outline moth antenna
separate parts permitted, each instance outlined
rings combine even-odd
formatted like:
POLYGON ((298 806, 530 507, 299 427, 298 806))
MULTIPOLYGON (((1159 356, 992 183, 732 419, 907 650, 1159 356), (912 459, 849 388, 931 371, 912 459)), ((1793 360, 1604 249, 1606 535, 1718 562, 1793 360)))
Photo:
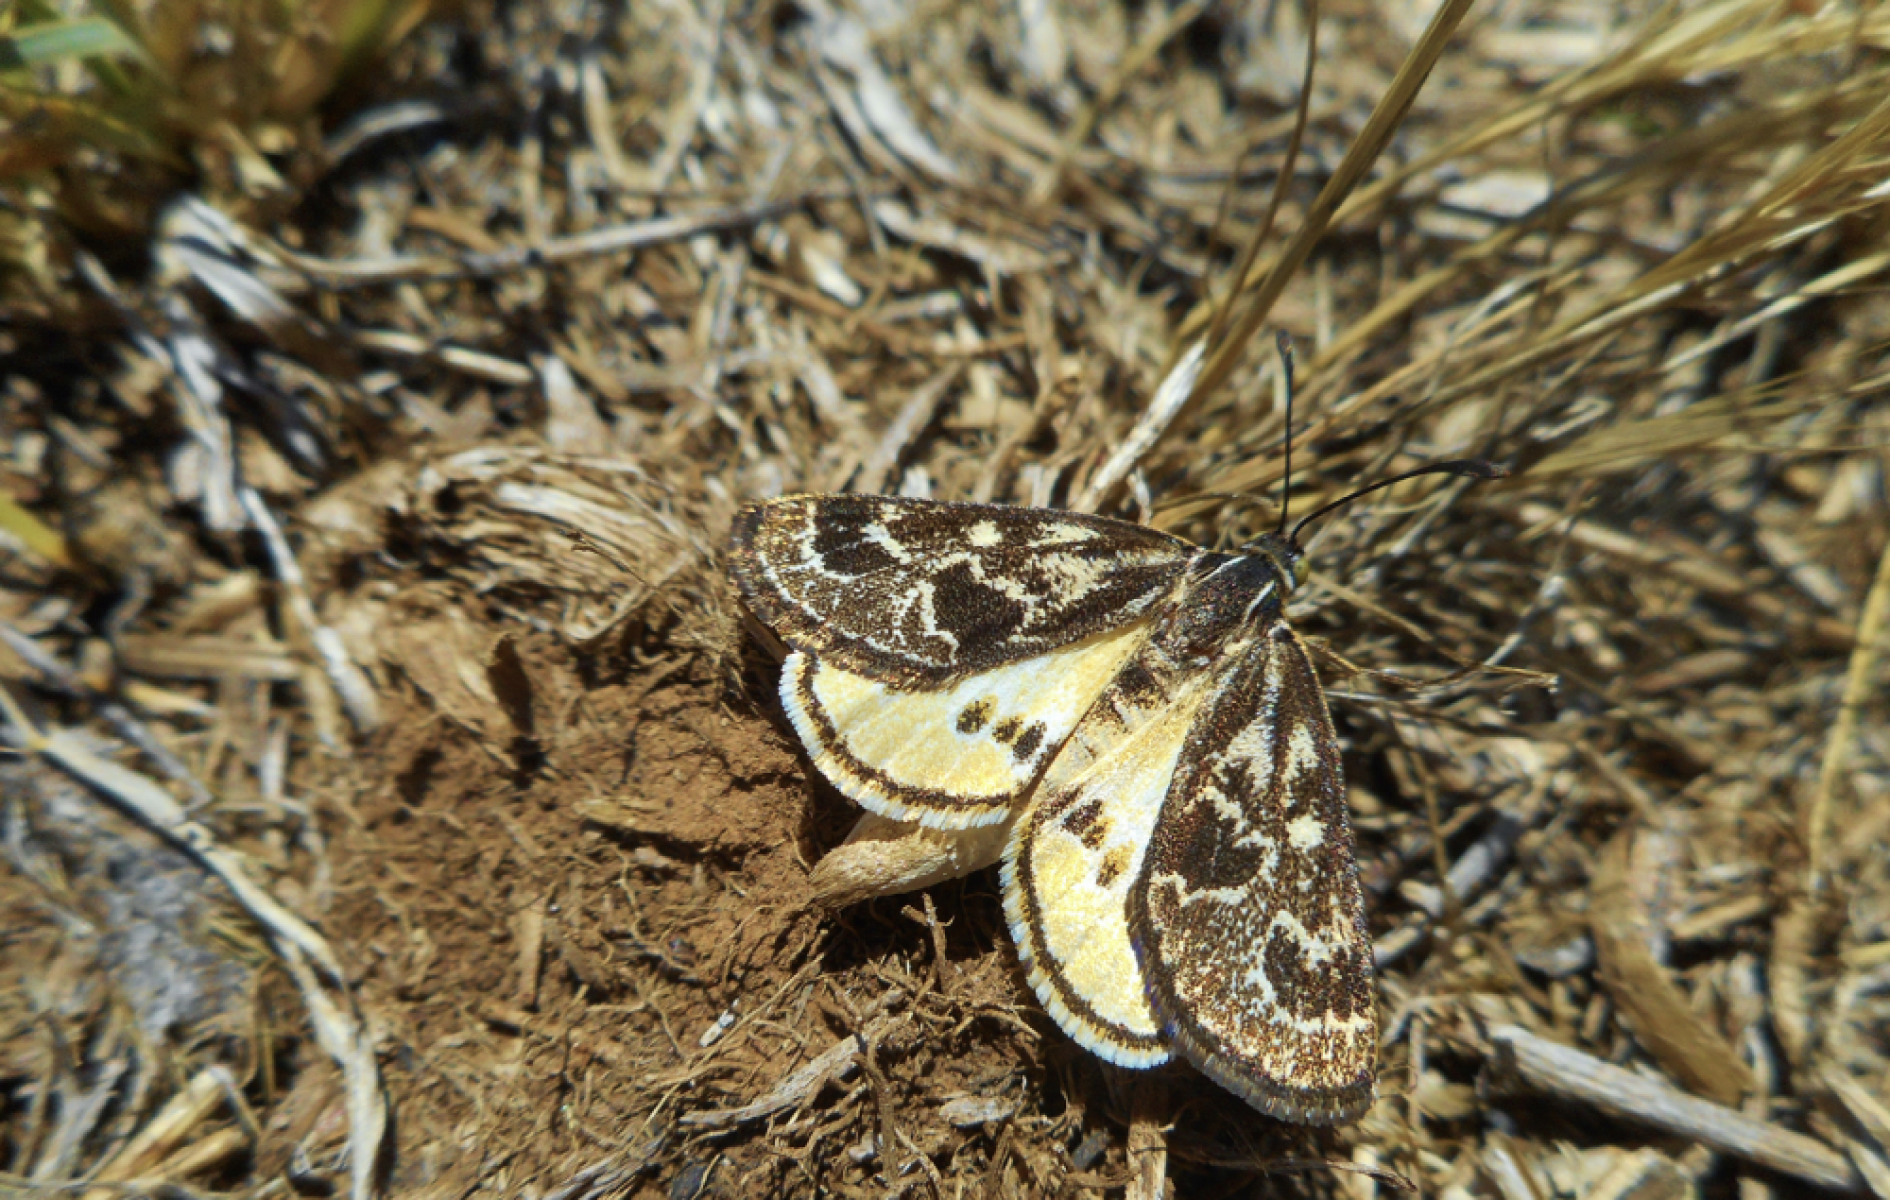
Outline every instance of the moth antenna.
POLYGON ((1285 434, 1281 507, 1278 533, 1285 534, 1289 510, 1292 472, 1291 455, 1293 426, 1294 362, 1293 344, 1290 335, 1283 330, 1276 333, 1276 346, 1281 360, 1284 384, 1285 434))
POLYGON ((1297 545, 1301 531, 1307 524, 1332 511, 1371 493, 1415 477, 1434 474, 1448 474, 1487 480, 1506 477, 1509 473, 1508 467, 1485 460, 1451 460, 1428 465, 1381 480, 1324 505, 1300 520, 1286 539, 1290 544, 1297 545))

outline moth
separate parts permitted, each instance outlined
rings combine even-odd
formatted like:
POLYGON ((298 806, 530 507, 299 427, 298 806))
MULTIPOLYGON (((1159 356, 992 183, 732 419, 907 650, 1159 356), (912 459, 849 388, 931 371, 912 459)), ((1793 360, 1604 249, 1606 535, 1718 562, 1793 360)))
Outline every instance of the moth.
MULTIPOLYGON (((1285 618, 1285 602, 1302 577, 1301 522, 1221 554, 1152 528, 1076 512, 865 495, 794 495, 745 506, 731 530, 730 573, 749 611, 788 645, 779 691, 786 714, 820 772, 869 812, 941 831, 1000 830, 1004 911, 1031 986, 1054 1021, 1079 1044, 1119 1066, 1150 1069, 1178 1055, 1268 1116, 1312 1125, 1352 1121, 1373 1102, 1378 1032, 1372 958, 1334 727, 1308 651, 1285 618)), ((1447 463, 1386 480, 1367 491, 1419 473, 1487 474, 1488 464, 1447 463)))

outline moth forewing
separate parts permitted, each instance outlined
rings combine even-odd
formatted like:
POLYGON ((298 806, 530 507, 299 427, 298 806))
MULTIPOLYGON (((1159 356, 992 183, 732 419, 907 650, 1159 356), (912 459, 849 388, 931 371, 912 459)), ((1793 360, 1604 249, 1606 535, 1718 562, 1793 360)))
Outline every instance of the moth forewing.
POLYGON ((1151 612, 1174 588, 1194 547, 1170 535, 1113 520, 1055 511, 867 496, 795 496, 748 506, 738 517, 731 538, 731 573, 749 609, 792 648, 780 683, 783 708, 817 765, 841 790, 872 812, 942 830, 1002 824, 1091 704, 1148 635, 1151 612))
POLYGON ((1371 946, 1357 872, 1337 739, 1318 680, 1303 645, 1282 618, 1269 623, 1222 676, 1189 738, 1129 901, 1129 928, 1142 952, 1153 1008, 1170 1028, 1176 1048, 1198 1068, 1269 1115, 1304 1123, 1329 1124, 1356 1119, 1373 1100, 1377 1041, 1371 946))
POLYGON ((906 690, 933 691, 963 677, 1031 658, 1139 620, 1170 593, 1195 547, 1180 538, 1120 521, 1060 511, 872 496, 789 496, 745 506, 731 532, 730 572, 749 610, 793 648, 816 652, 830 665, 906 690))

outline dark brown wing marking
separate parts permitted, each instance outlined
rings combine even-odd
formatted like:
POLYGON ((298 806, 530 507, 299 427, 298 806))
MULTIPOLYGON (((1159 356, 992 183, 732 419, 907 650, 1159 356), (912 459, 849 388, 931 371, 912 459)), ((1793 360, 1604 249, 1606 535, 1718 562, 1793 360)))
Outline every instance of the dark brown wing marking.
POLYGON ((790 496, 746 507, 736 519, 731 537, 731 574, 751 611, 793 647, 816 652, 825 662, 902 689, 929 690, 1138 621, 1173 590, 1195 548, 1182 539, 1126 522, 1059 511, 870 496, 790 496))

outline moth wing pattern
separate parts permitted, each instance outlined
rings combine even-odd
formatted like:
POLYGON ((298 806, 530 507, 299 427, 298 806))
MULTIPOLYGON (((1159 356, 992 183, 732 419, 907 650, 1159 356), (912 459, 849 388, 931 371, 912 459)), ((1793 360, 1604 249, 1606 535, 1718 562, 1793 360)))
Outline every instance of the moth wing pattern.
POLYGON ((1024 660, 960 678, 935 690, 902 690, 878 679, 837 667, 812 651, 796 650, 785 662, 780 685, 783 708, 821 773, 862 807, 886 817, 948 830, 1003 822, 1122 665, 1148 636, 1148 623, 1142 620, 1024 660))
POLYGON ((1275 621, 1227 661, 1190 734, 1129 900, 1129 931, 1140 948, 1152 1005, 1181 1053, 1206 1074, 1268 1115, 1305 1124, 1332 1124, 1357 1118, 1373 1100, 1378 1033, 1369 935, 1357 873, 1337 738, 1309 655, 1286 621, 1275 621))
POLYGON ((731 573, 749 609, 792 648, 780 681, 783 707, 819 769, 846 794, 876 814, 944 829, 977 827, 1005 821, 1079 720, 1145 638, 1154 610, 1176 587, 1194 547, 1180 539, 1125 522, 1057 511, 873 496, 789 496, 748 506, 737 518, 731 538, 731 573))
POLYGON ((1148 1069, 1172 1058, 1168 1039, 1148 1000, 1144 977, 1127 924, 1128 899, 1206 687, 1187 687, 1171 698, 1133 666, 1123 671, 1082 722, 1018 824, 1007 847, 1001 869, 1005 913, 1029 983, 1054 1021, 1079 1044, 1118 1066, 1148 1069))
POLYGON ((794 495, 749 505, 737 516, 731 535, 730 572, 749 610, 793 648, 812 652, 827 664, 901 690, 926 691, 1011 663, 1025 660, 1140 620, 1173 590, 1195 547, 1180 538, 1130 523, 1076 513, 1006 506, 857 495, 794 495))

